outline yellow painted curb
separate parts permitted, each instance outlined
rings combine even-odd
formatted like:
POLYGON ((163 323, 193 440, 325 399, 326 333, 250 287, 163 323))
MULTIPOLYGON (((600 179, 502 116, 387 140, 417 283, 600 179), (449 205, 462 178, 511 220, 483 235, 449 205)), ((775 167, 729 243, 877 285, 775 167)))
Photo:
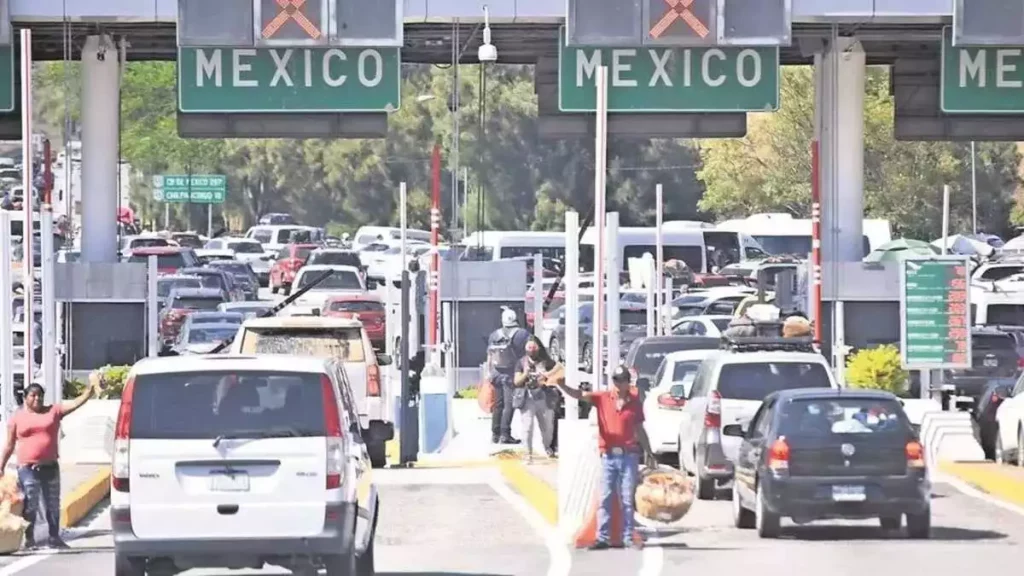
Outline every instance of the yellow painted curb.
POLYGON ((939 462, 939 469, 962 480, 982 491, 990 495, 1019 506, 1024 507, 1024 481, 1001 469, 1002 465, 991 463, 973 463, 939 462))
POLYGON ((530 472, 522 462, 510 459, 499 460, 499 467, 504 478, 551 526, 558 526, 558 502, 557 491, 546 482, 530 472))
POLYGON ((62 499, 60 523, 62 527, 67 528, 75 525, 88 515, 91 510, 109 494, 111 472, 109 467, 105 467, 91 477, 77 486, 66 498, 62 499))

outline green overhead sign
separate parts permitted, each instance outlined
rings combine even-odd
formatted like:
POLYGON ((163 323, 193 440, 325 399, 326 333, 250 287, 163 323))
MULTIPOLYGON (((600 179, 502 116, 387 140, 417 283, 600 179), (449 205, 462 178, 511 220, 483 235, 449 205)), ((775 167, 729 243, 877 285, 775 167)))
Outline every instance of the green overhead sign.
POLYGON ((596 72, 602 65, 608 68, 608 106, 610 112, 651 113, 774 111, 779 107, 779 51, 777 47, 767 48, 718 47, 704 48, 591 48, 566 46, 564 27, 560 33, 559 54, 559 107, 562 112, 592 112, 596 110, 596 72))
POLYGON ((946 26, 943 31, 940 92, 941 110, 948 114, 1024 114, 1024 50, 1021 46, 953 47, 951 27, 946 26))
POLYGON ((227 186, 227 178, 223 175, 158 175, 153 177, 153 200, 164 202, 181 203, 187 202, 219 204, 225 201, 227 186))
POLYGON ((179 48, 178 67, 179 111, 188 113, 350 112, 392 112, 400 107, 400 55, 399 48, 179 48))
POLYGON ((0 112, 12 112, 16 109, 17 95, 16 76, 18 73, 15 64, 14 50, 12 46, 0 46, 0 112))

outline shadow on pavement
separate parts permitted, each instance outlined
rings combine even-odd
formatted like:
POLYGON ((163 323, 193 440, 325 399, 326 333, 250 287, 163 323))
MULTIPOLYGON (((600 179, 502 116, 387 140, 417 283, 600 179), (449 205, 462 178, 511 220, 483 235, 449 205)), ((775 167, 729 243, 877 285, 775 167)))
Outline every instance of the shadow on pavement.
POLYGON ((722 551, 732 551, 741 550, 741 548, 733 547, 692 546, 690 546, 685 543, 675 542, 677 543, 672 543, 658 544, 651 547, 656 547, 661 548, 667 551, 674 550, 699 551, 707 551, 711 552, 722 551))
MULTIPOLYGON (((908 539, 905 531, 895 532, 884 531, 880 528, 867 526, 794 526, 782 527, 781 539, 790 539, 814 541, 853 540, 897 540, 908 539)), ((928 540, 937 541, 969 541, 1000 540, 1009 537, 1004 533, 988 530, 978 530, 955 527, 933 526, 931 536, 928 540)))

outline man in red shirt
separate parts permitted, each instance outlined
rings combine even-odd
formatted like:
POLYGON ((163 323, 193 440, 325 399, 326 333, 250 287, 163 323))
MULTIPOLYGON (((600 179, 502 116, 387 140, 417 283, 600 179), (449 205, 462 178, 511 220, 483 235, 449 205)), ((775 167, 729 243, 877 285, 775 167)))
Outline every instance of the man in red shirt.
POLYGON ((633 542, 634 522, 634 498, 638 480, 641 453, 649 461, 653 462, 653 454, 643 426, 643 409, 637 389, 632 386, 631 375, 627 368, 620 365, 612 374, 612 388, 597 392, 585 392, 556 383, 563 392, 573 398, 591 402, 596 409, 602 465, 601 503, 598 512, 598 528, 597 539, 590 549, 599 550, 610 548, 612 507, 617 496, 621 504, 623 537, 622 541, 625 546, 639 546, 633 542))

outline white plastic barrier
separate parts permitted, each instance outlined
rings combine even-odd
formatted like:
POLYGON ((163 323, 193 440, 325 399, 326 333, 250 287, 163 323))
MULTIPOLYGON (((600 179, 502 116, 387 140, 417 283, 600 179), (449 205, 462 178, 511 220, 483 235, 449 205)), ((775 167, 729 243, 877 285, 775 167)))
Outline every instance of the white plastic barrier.
POLYGON ((969 412, 929 412, 924 415, 921 426, 920 435, 926 451, 929 463, 933 464, 944 461, 985 461, 984 453, 974 436, 969 412))
POLYGON ((568 420, 564 419, 559 422, 559 465, 557 482, 559 519, 559 532, 567 543, 573 544, 578 532, 583 528, 598 491, 601 471, 597 443, 597 424, 592 410, 589 420, 568 420))
POLYGON ((448 377, 437 365, 428 365, 422 374, 420 380, 419 426, 420 454, 436 454, 441 452, 450 440, 452 436, 452 396, 450 389, 448 377))
POLYGON ((120 404, 119 400, 97 400, 90 400, 78 410, 64 418, 61 423, 61 432, 60 449, 62 461, 79 464, 107 464, 111 463, 115 422, 120 404))

